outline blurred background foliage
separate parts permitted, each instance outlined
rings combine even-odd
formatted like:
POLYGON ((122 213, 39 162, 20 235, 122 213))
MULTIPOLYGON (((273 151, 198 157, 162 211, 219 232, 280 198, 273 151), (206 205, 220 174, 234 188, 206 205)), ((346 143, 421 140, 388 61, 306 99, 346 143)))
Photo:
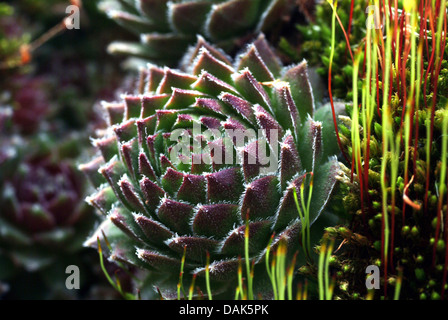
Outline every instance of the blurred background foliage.
MULTIPOLYGON (((0 2, 0 299, 99 299, 118 298, 118 294, 107 282, 98 262, 98 253, 93 250, 81 247, 84 237, 72 243, 73 250, 63 254, 54 248, 57 244, 57 238, 52 239, 48 245, 37 244, 37 237, 35 233, 28 234, 25 226, 17 224, 10 228, 16 221, 8 216, 11 212, 7 201, 12 189, 16 206, 22 208, 26 205, 39 206, 20 192, 26 189, 32 190, 37 184, 52 184, 52 179, 61 179, 59 174, 51 175, 42 181, 25 172, 31 166, 41 166, 36 171, 49 169, 48 164, 62 165, 75 169, 82 160, 89 156, 83 145, 90 145, 90 137, 104 126, 99 111, 99 103, 103 100, 113 100, 122 87, 125 92, 127 86, 122 73, 120 58, 110 56, 104 48, 117 35, 127 38, 117 26, 97 10, 96 1, 40 0, 15 0, 0 2), (65 267, 74 263, 80 267, 82 290, 66 290, 65 285, 65 267), (72 4, 80 6, 80 29, 66 29, 62 22, 67 15, 66 8, 72 4), (31 240, 28 249, 8 237, 16 232, 27 235, 31 240), (25 173, 25 183, 16 183, 17 177, 25 173), (24 258, 22 253, 32 251, 32 259, 24 258), (49 257, 52 264, 42 263, 49 257)), ((84 207, 84 197, 88 194, 87 186, 80 175, 77 203, 73 207, 84 207)), ((91 208, 84 208, 84 229, 98 222, 96 214, 91 208)), ((53 234, 65 235, 65 226, 55 225, 53 234)), ((59 194, 51 194, 52 199, 60 199, 67 190, 56 190, 59 194)), ((120 272, 116 266, 108 265, 109 272, 120 272)), ((63 167, 59 167, 53 172, 59 172, 63 167)), ((64 212, 74 215, 78 212, 64 212)), ((86 233, 76 229, 81 235, 86 233)))

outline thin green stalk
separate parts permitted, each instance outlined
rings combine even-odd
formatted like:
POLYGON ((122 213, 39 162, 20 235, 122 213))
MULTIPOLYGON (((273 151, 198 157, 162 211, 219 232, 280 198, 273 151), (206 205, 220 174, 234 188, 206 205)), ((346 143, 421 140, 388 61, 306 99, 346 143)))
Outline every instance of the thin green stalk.
POLYGON ((273 289, 274 296, 274 300, 278 300, 279 293, 278 292, 276 277, 276 268, 277 270, 276 262, 277 264, 276 252, 274 252, 274 256, 271 265, 271 270, 272 278, 271 278, 273 289))
POLYGON ((240 296, 240 287, 238 286, 235 291, 235 295, 234 300, 239 300, 240 296))
POLYGON ((302 300, 307 300, 308 296, 308 282, 306 278, 305 280, 305 287, 304 287, 302 300))
POLYGON ((286 245, 281 241, 277 249, 277 256, 276 254, 277 262, 276 275, 277 279, 278 293, 278 299, 281 300, 285 300, 285 290, 286 286, 285 285, 286 281, 285 272, 285 267, 286 249, 286 245))
POLYGON ((306 247, 306 251, 308 258, 310 254, 309 248, 309 245, 307 241, 308 237, 309 229, 308 225, 309 221, 309 213, 305 205, 304 194, 304 185, 306 178, 305 178, 302 183, 300 188, 301 198, 300 198, 304 215, 304 220, 303 222, 305 226, 305 232, 303 236, 304 242, 304 246, 306 247))
POLYGON ((304 179, 300 187, 300 192, 301 200, 300 198, 301 206, 299 203, 297 195, 297 191, 295 186, 293 190, 294 199, 298 213, 299 213, 300 220, 302 224, 301 226, 302 246, 306 257, 310 262, 311 258, 310 251, 311 253, 310 228, 310 208, 313 189, 313 173, 310 173, 311 175, 310 185, 308 195, 307 203, 305 205, 305 194, 304 196, 305 180, 307 179, 304 179))
POLYGON ((325 294, 326 300, 331 300, 332 298, 332 291, 333 291, 332 287, 333 287, 331 283, 330 285, 330 278, 329 267, 330 259, 333 249, 333 243, 332 241, 327 249, 325 259, 325 294))
MULTIPOLYGON (((447 161, 447 154, 448 132, 448 110, 445 110, 443 114, 442 133, 442 143, 441 160, 440 171, 439 180, 440 178, 438 189, 438 206, 437 210, 442 211, 443 204, 443 200, 446 192, 446 183, 447 161)), ((436 219, 441 219, 441 215, 439 211, 436 219)), ((438 235, 436 233, 436 238, 438 235)))
MULTIPOLYGON (((358 97, 358 78, 359 66, 360 60, 362 56, 359 52, 355 56, 355 60, 353 66, 352 82, 353 84, 353 106, 351 126, 352 153, 354 158, 354 163, 356 164, 361 161, 361 147, 359 127, 359 120, 358 97)), ((357 165, 355 165, 355 171, 356 171, 359 178, 361 174, 357 165)))
POLYGON ((135 296, 129 293, 124 292, 122 289, 120 281, 119 281, 117 277, 117 282, 115 283, 108 273, 104 264, 101 243, 98 236, 97 240, 98 252, 99 254, 100 266, 106 278, 113 288, 118 292, 119 292, 122 297, 127 300, 135 300, 136 298, 135 296))
POLYGON ((302 295, 303 297, 302 290, 303 290, 302 287, 302 283, 299 283, 297 286, 296 300, 302 300, 302 295))
POLYGON ((297 256, 297 252, 294 256, 290 266, 289 266, 287 274, 287 285, 288 295, 288 299, 291 300, 293 299, 293 295, 292 291, 294 274, 294 270, 296 262, 297 256))
POLYGON ((328 239, 324 239, 321 245, 319 254, 318 271, 318 276, 319 298, 321 300, 331 300, 333 295, 333 289, 334 285, 332 281, 330 281, 330 274, 329 270, 330 260, 333 249, 334 242, 332 241, 328 245, 328 239))
POLYGON ((237 291, 238 295, 240 295, 242 300, 246 300, 247 298, 246 293, 244 289, 243 278, 242 263, 241 258, 239 258, 238 271, 238 284, 237 291))
POLYGON ((442 145, 441 166, 440 173, 439 196, 439 201, 443 202, 443 197, 446 191, 446 185, 445 180, 446 182, 447 162, 447 155, 448 133, 448 110, 446 110, 443 114, 442 138, 442 145))
POLYGON ((403 275, 403 271, 401 267, 398 272, 398 279, 397 277, 396 283, 394 295, 394 300, 399 300, 400 295, 401 291, 403 275))
POLYGON ((197 274, 195 274, 197 273, 193 274, 192 282, 191 282, 189 290, 188 300, 192 300, 193 296, 195 282, 197 274))
POLYGON ((308 288, 308 284, 307 279, 305 279, 304 284, 304 285, 301 283, 298 284, 297 289, 296 300, 307 300, 308 288))
POLYGON ((248 287, 248 298, 249 300, 253 300, 253 279, 251 269, 251 265, 249 253, 249 221, 248 216, 246 220, 245 233, 245 256, 246 272, 248 287))
POLYGON ((409 108, 410 102, 413 100, 418 100, 418 96, 414 96, 415 90, 416 68, 416 55, 417 53, 416 48, 417 50, 416 43, 416 34, 415 30, 417 27, 417 21, 418 19, 417 14, 418 14, 417 10, 412 10, 410 11, 411 15, 411 61, 410 65, 411 69, 410 78, 410 93, 408 101, 408 105, 407 108, 409 108))
POLYGON ((177 286, 177 290, 178 300, 182 299, 181 298, 181 290, 184 297, 186 297, 186 295, 183 284, 184 267, 186 256, 186 246, 184 246, 183 257, 182 255, 181 263, 181 267, 179 279, 179 282, 177 286))
POLYGON ((311 251, 310 224, 310 210, 311 202, 313 191, 314 180, 314 176, 313 172, 310 173, 311 177, 309 187, 308 196, 308 200, 306 208, 306 212, 305 217, 306 215, 307 235, 307 252, 310 253, 311 251))
MULTIPOLYGON (((446 153, 445 156, 442 156, 442 165, 441 172, 443 169, 443 176, 440 177, 439 194, 439 201, 437 211, 437 224, 435 237, 435 241, 433 249, 433 267, 436 262, 436 253, 438 240, 440 229, 439 229, 442 222, 442 207, 443 195, 445 192, 445 183, 446 161, 446 153)), ((443 31, 444 15, 446 15, 446 1, 442 1, 440 5, 438 22, 437 26, 436 43, 436 50, 435 75, 439 74, 440 69, 439 68, 441 60, 443 56, 443 52, 441 52, 441 45, 442 41, 441 39, 443 31)), ((447 132, 445 126, 446 110, 443 115, 443 123, 442 125, 443 134, 442 142, 446 136, 447 132)), ((436 96, 436 92, 433 92, 433 104, 432 114, 433 116, 435 111, 436 96)), ((430 137, 429 141, 433 136, 433 128, 431 125, 430 137)), ((429 173, 429 161, 427 164, 427 173, 429 173)), ((445 148, 445 143, 443 142, 442 151, 443 154, 443 148, 445 148)), ((434 90, 437 91, 437 81, 434 90)), ((432 116, 431 121, 434 122, 434 117, 432 116)), ((429 150, 431 147, 428 142, 429 148, 428 146, 429 150)))
POLYGON ((211 299, 212 301, 212 294, 210 286, 210 277, 209 273, 210 265, 210 255, 208 251, 207 250, 206 271, 206 283, 207 293, 210 301, 211 299))
MULTIPOLYGON (((272 234, 272 235, 269 241, 268 245, 266 249, 265 260, 266 269, 268 274, 269 279, 270 279, 273 290, 274 295, 274 299, 277 300, 277 294, 276 285, 273 268, 269 265, 269 261, 271 245, 273 241, 275 234, 272 234)), ((275 257, 274 255, 273 262, 274 262, 275 257)))
POLYGON ((294 199, 299 216, 301 222, 302 222, 301 226, 302 246, 306 257, 308 256, 307 251, 307 246, 305 245, 306 229, 306 224, 304 215, 302 212, 302 210, 299 204, 296 187, 294 185, 293 191, 294 199))
MULTIPOLYGON (((382 203, 383 223, 384 221, 382 240, 383 245, 384 269, 386 272, 387 268, 387 262, 389 242, 389 233, 390 233, 388 217, 388 190, 386 174, 389 148, 389 143, 392 137, 393 141, 392 122, 392 118, 390 112, 389 97, 390 73, 389 71, 391 67, 392 37, 393 37, 389 19, 386 19, 386 39, 384 69, 383 79, 384 78, 383 84, 382 113, 382 139, 383 147, 381 165, 381 183, 382 203)), ((384 289, 386 293, 386 285, 384 289)))
POLYGON ((321 300, 325 300, 324 280, 324 275, 323 277, 324 271, 325 254, 326 250, 326 240, 321 246, 320 250, 318 268, 318 278, 319 298, 321 300))
MULTIPOLYGON (((411 39, 411 72, 410 79, 411 85, 410 94, 407 101, 404 130, 405 130, 405 151, 404 155, 405 157, 404 165, 405 179, 407 183, 408 178, 411 144, 412 125, 414 120, 412 115, 417 115, 418 113, 420 101, 420 84, 422 77, 421 65, 423 57, 423 39, 421 39, 418 48, 417 48, 415 32, 412 32, 411 39)), ((417 27, 417 11, 413 9, 411 23, 413 29, 417 27)), ((407 203, 414 206, 413 202, 408 201, 407 203)), ((403 210, 403 221, 405 217, 405 213, 403 210)), ((416 120, 416 126, 417 124, 417 118, 416 120)))

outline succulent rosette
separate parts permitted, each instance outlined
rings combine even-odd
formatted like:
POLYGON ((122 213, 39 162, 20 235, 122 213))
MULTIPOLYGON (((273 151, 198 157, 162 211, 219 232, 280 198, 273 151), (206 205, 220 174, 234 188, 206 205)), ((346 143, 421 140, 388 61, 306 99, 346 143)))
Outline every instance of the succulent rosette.
POLYGON ((17 267, 30 271, 36 271, 48 265, 63 256, 67 256, 82 249, 82 244, 97 217, 82 200, 84 196, 85 186, 85 179, 76 169, 74 162, 69 159, 58 159, 40 148, 40 153, 25 152, 24 147, 34 149, 27 143, 19 138, 8 139, 4 137, 5 143, 0 150, 0 168, 1 174, 0 195, 0 241, 2 253, 9 257, 17 267))
MULTIPOLYGON (((290 15, 294 8, 298 10, 292 0, 190 0, 175 1, 159 0, 105 0, 100 3, 100 8, 104 11, 116 22, 140 37, 140 42, 116 41, 109 46, 109 51, 118 54, 123 54, 140 57, 155 63, 176 64, 189 45, 194 45, 197 33, 226 50, 232 50, 246 42, 251 37, 259 32, 267 32, 279 26, 284 15, 290 15)), ((313 1, 300 1, 300 9, 309 11, 314 5, 313 1)))
MULTIPOLYGON (((330 107, 315 102, 307 75, 307 63, 283 67, 262 34, 233 61, 222 52, 200 38, 184 57, 182 70, 163 68, 150 64, 141 77, 144 81, 134 93, 125 94, 120 101, 104 103, 109 123, 108 131, 94 142, 99 155, 81 167, 98 190, 86 200, 104 215, 105 220, 85 245, 96 246, 97 240, 110 242, 110 259, 129 263, 151 271, 154 283, 167 297, 175 290, 183 257, 185 278, 196 274, 199 287, 205 275, 207 255, 210 259, 209 274, 214 293, 234 293, 238 265, 245 257, 245 240, 249 238, 248 257, 255 266, 255 274, 265 272, 263 261, 270 240, 272 251, 284 240, 291 255, 300 248, 300 239, 305 223, 295 202, 295 194, 299 203, 309 201, 306 212, 309 226, 329 219, 332 215, 325 210, 335 189, 339 166, 335 155, 338 149, 332 125, 330 107)), ((261 284, 258 293, 267 294, 261 284)))

